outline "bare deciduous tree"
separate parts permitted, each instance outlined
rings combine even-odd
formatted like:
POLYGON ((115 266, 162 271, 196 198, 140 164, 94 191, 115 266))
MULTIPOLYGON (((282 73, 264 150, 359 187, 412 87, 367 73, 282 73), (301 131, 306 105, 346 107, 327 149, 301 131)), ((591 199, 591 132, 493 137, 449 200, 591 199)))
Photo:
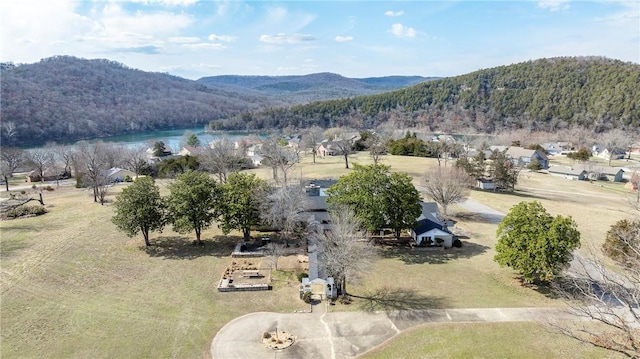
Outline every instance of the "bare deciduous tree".
POLYGON ((263 252, 267 257, 273 266, 274 270, 278 270, 278 261, 280 257, 284 254, 284 249, 281 244, 271 242, 264 247, 263 252))
POLYGON ((141 171, 147 163, 147 156, 146 151, 147 147, 144 145, 137 145, 139 146, 129 147, 123 148, 122 153, 122 162, 126 168, 134 172, 137 178, 141 171))
POLYGON ((296 227, 302 223, 306 223, 308 215, 304 213, 309 209, 309 198, 301 186, 291 185, 277 188, 268 196, 262 206, 261 216, 264 222, 282 231, 284 240, 287 244, 296 227))
POLYGON ((347 169, 350 167, 348 162, 349 156, 353 151, 353 144, 354 132, 347 129, 339 128, 333 128, 326 131, 325 134, 326 138, 338 149, 338 151, 343 157, 345 161, 345 168, 347 169))
POLYGON ((447 217, 447 209, 449 205, 465 201, 468 197, 469 189, 472 184, 471 177, 464 171, 456 167, 445 168, 437 167, 425 172, 423 184, 426 195, 440 205, 443 210, 443 215, 447 217))
POLYGON ((74 152, 72 146, 63 145, 54 143, 54 144, 49 145, 54 156, 54 160, 60 168, 64 174, 71 175, 71 169, 73 161, 74 152))
POLYGON ((270 166, 272 170, 274 180, 277 185, 286 186, 288 182, 288 173, 299 161, 299 150, 293 148, 281 146, 279 143, 279 139, 274 136, 262 142, 261 153, 264 158, 262 163, 270 166))
POLYGON ((236 148, 233 142, 226 138, 225 138, 212 142, 209 147, 202 148, 198 158, 202 166, 211 173, 215 174, 218 178, 220 183, 226 183, 228 174, 240 169, 242 160, 242 156, 236 148))
POLYGON ((331 229, 312 236, 312 241, 317 244, 320 264, 327 274, 333 277, 343 296, 347 296, 347 282, 356 280, 365 273, 372 263, 375 255, 375 249, 369 239, 369 235, 361 229, 352 211, 346 207, 341 207, 331 213, 331 229))
POLYGON ((26 151, 25 155, 28 163, 38 174, 41 182, 44 182, 45 176, 45 171, 49 170, 53 163, 53 153, 50 149, 44 148, 37 148, 26 151))
POLYGON ((303 131, 302 136, 302 147, 310 150, 313 156, 313 163, 316 163, 316 159, 317 151, 319 145, 324 138, 323 134, 324 130, 318 126, 313 126, 303 131))
POLYGON ((557 285, 558 290, 564 297, 570 308, 570 312, 579 320, 551 322, 552 327, 561 333, 585 343, 620 353, 630 358, 640 358, 640 263, 639 259, 640 253, 636 240, 634 249, 635 261, 633 266, 625 268, 616 273, 606 268, 604 264, 594 259, 590 260, 578 257, 578 274, 569 278, 557 285), (594 326, 594 320, 598 325, 594 326))
POLYGON ((630 144, 630 138, 626 132, 618 129, 616 129, 606 132, 599 136, 599 140, 608 152, 608 165, 611 166, 611 162, 616 156, 625 151, 630 144))
MULTIPOLYGON (((76 149, 81 173, 83 174, 83 180, 84 184, 91 187, 93 191, 94 202, 98 202, 98 198, 102 187, 108 185, 108 179, 105 175, 106 171, 110 168, 110 163, 114 156, 111 152, 112 147, 102 142, 89 143, 85 141, 81 141, 76 145, 76 149)), ((100 196, 101 204, 103 204, 104 196, 100 196)))
POLYGON ((8 148, 2 147, 0 150, 0 173, 4 181, 5 181, 6 191, 9 191, 9 178, 11 178, 18 167, 23 163, 24 159, 24 153, 22 150, 14 148, 8 148))
POLYGON ((365 145, 368 149, 371 157, 374 162, 374 164, 378 164, 380 160, 380 156, 386 152, 386 144, 391 138, 390 134, 384 133, 374 133, 365 140, 365 145))

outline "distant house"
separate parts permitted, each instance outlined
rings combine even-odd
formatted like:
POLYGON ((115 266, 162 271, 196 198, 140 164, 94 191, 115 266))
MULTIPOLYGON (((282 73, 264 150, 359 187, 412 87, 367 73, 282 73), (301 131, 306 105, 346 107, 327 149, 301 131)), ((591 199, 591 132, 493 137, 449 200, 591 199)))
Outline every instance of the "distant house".
POLYGON ((571 143, 567 142, 554 142, 550 143, 545 143, 541 145, 544 148, 548 155, 553 155, 564 154, 572 151, 576 149, 575 148, 571 143))
POLYGON ((257 155, 261 152, 262 144, 258 143, 254 144, 252 144, 247 147, 245 151, 245 155, 250 158, 251 158, 256 155, 257 155))
POLYGON ((624 159, 626 153, 624 150, 620 149, 614 149, 610 150, 605 148, 597 154, 597 158, 598 157, 605 159, 624 159))
POLYGON ((629 152, 632 153, 640 153, 640 142, 635 142, 629 146, 629 152))
POLYGON ((186 145, 184 146, 183 146, 178 154, 181 156, 196 156, 199 154, 200 150, 199 148, 187 145, 186 145))
POLYGON ((551 166, 548 170, 549 174, 556 176, 561 177, 572 180, 588 180, 588 171, 582 167, 577 167, 555 166, 551 166))
POLYGON ((485 178, 481 178, 477 180, 476 187, 483 190, 495 190, 496 186, 493 180, 485 178))
POLYGON ((600 177, 599 179, 612 181, 615 182, 621 182, 623 178, 624 171, 622 168, 616 167, 603 167, 600 171, 600 177))
POLYGON ((259 154, 255 153, 252 155, 247 157, 252 161, 253 166, 257 167, 260 166, 263 159, 263 156, 259 154))
POLYGON ((129 170, 124 169, 116 167, 113 167, 106 171, 106 177, 110 180, 108 181, 112 183, 115 182, 123 182, 128 177, 132 179, 136 176, 135 173, 129 170))
POLYGON ((454 235, 447 229, 447 225, 438 218, 437 213, 437 204, 433 202, 422 202, 421 200, 422 214, 417 219, 417 226, 410 231, 410 233, 416 245, 429 247, 434 246, 446 248, 451 248, 453 245, 453 239, 454 235))
POLYGON ((26 182, 36 182, 49 181, 53 181, 57 180, 59 175, 54 173, 51 172, 53 171, 48 170, 44 170, 43 177, 41 177, 39 172, 37 171, 32 171, 27 174, 26 178, 26 182))
POLYGON ((505 153, 507 157, 511 158, 514 165, 525 167, 532 163, 536 159, 540 164, 542 169, 547 169, 549 165, 549 161, 547 155, 538 150, 532 149, 527 149, 520 147, 512 146, 507 149, 505 153))
POLYGON ((317 150, 317 155, 321 157, 332 156, 339 154, 338 151, 337 146, 332 142, 324 140, 320 145, 317 150))

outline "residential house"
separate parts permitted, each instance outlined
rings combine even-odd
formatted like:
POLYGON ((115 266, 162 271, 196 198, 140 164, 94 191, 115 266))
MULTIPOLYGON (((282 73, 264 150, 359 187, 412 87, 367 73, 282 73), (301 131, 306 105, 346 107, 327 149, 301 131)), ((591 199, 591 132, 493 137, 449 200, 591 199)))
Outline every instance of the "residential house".
POLYGON ((629 152, 632 153, 640 153, 640 142, 635 142, 629 146, 629 152))
POLYGON ((338 155, 339 153, 338 149, 334 143, 326 140, 324 140, 320 145, 317 150, 316 152, 318 156, 322 157, 338 155))
POLYGON ((525 167, 531 164, 536 159, 540 164, 542 169, 547 169, 549 165, 549 161, 547 156, 539 150, 535 149, 527 149, 522 147, 510 146, 505 153, 507 157, 511 158, 514 165, 525 167))
POLYGON ((565 154, 574 150, 575 150, 575 148, 571 143, 567 142, 553 142, 549 143, 545 143, 541 145, 544 148, 548 155, 554 155, 565 154))
POLYGON ((41 177, 39 172, 34 170, 34 171, 29 172, 26 177, 26 182, 31 182, 29 183, 35 182, 50 181, 54 181, 58 179, 60 174, 56 173, 55 173, 51 170, 45 169, 43 172, 43 177, 41 177))
POLYGON ((622 168, 618 167, 604 167, 600 169, 600 178, 598 179, 605 180, 616 182, 622 182, 623 178, 624 171, 622 168))
POLYGON ((454 235, 449 231, 446 224, 438 218, 437 211, 437 204, 434 202, 422 202, 421 200, 422 213, 417 219, 417 226, 409 232, 417 245, 430 247, 434 246, 446 248, 451 248, 453 244, 454 235))
POLYGON ((551 166, 548 170, 549 174, 556 176, 561 177, 572 180, 588 180, 588 171, 581 166, 572 167, 560 166, 551 166))
POLYGON ((200 149, 199 148, 187 145, 186 145, 184 146, 183 146, 178 154, 181 156, 196 156, 200 153, 200 149))
MULTIPOLYGON (((309 261, 308 266, 309 270, 307 278, 303 278, 299 290, 301 299, 309 291, 311 295, 320 299, 329 298, 335 298, 338 293, 332 277, 328 277, 321 269, 318 262, 319 254, 319 248, 314 244, 310 244, 308 250, 309 261)), ((306 212, 309 214, 309 222, 313 222, 320 226, 320 231, 326 231, 331 230, 330 217, 328 211, 328 205, 326 201, 326 195, 325 190, 338 181, 333 180, 310 180, 302 182, 308 197, 310 203, 309 208, 306 212)))
POLYGON ((624 159, 626 153, 624 150, 620 149, 614 149, 610 150, 605 148, 598 153, 597 156, 598 157, 609 160, 610 159, 624 159))
POLYGON ((327 195, 325 190, 338 181, 329 179, 321 180, 316 180, 308 180, 301 183, 304 187, 308 197, 309 203, 309 209, 306 211, 309 215, 309 221, 318 224, 323 232, 330 229, 330 218, 328 210, 328 205, 326 201, 327 195))
POLYGON ((113 167, 106 171, 105 175, 108 179, 110 183, 119 182, 124 182, 127 177, 131 179, 132 179, 136 176, 135 173, 129 170, 124 169, 116 167, 113 167))

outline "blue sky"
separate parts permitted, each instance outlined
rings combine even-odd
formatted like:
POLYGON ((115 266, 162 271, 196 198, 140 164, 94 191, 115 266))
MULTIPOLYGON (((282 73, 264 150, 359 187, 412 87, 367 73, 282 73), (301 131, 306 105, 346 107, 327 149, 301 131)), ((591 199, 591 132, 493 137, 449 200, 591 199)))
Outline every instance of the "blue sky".
POLYGON ((544 57, 567 56, 602 56, 640 63, 640 1, 577 1, 555 0, 532 1, 248 1, 176 0, 139 0, 127 1, 1 0, 0 5, 0 60, 28 64, 53 55, 71 55, 86 58, 105 58, 147 71, 166 72, 191 79, 222 74, 258 75, 285 75, 331 72, 350 77, 363 77, 395 75, 453 76, 484 68, 510 64, 544 57))

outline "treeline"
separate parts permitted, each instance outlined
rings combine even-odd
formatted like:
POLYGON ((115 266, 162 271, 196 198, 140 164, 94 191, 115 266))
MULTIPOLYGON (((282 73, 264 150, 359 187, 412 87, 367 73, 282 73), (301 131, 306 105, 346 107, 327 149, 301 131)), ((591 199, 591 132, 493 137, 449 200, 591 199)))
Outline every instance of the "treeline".
POLYGON ((210 121, 228 117, 247 110, 256 110, 277 104, 263 98, 228 92, 167 74, 146 72, 129 68, 117 62, 106 60, 88 60, 65 56, 60 56, 45 59, 37 63, 1 67, 1 140, 4 145, 20 146, 41 144, 50 141, 61 142, 162 129, 181 128, 204 125, 210 121))
POLYGON ((285 108, 243 113, 225 121, 215 121, 210 124, 214 129, 253 129, 293 127, 303 128, 312 125, 318 125, 324 127, 347 126, 358 128, 370 128, 391 120, 399 127, 420 127, 435 131, 459 131, 466 128, 474 132, 487 133, 509 129, 529 129, 533 131, 552 131, 578 125, 601 133, 613 128, 634 129, 640 128, 640 106, 637 100, 640 96, 640 65, 599 57, 561 58, 543 59, 477 71, 469 74, 422 83, 408 88, 392 92, 355 98, 319 102, 285 108))

